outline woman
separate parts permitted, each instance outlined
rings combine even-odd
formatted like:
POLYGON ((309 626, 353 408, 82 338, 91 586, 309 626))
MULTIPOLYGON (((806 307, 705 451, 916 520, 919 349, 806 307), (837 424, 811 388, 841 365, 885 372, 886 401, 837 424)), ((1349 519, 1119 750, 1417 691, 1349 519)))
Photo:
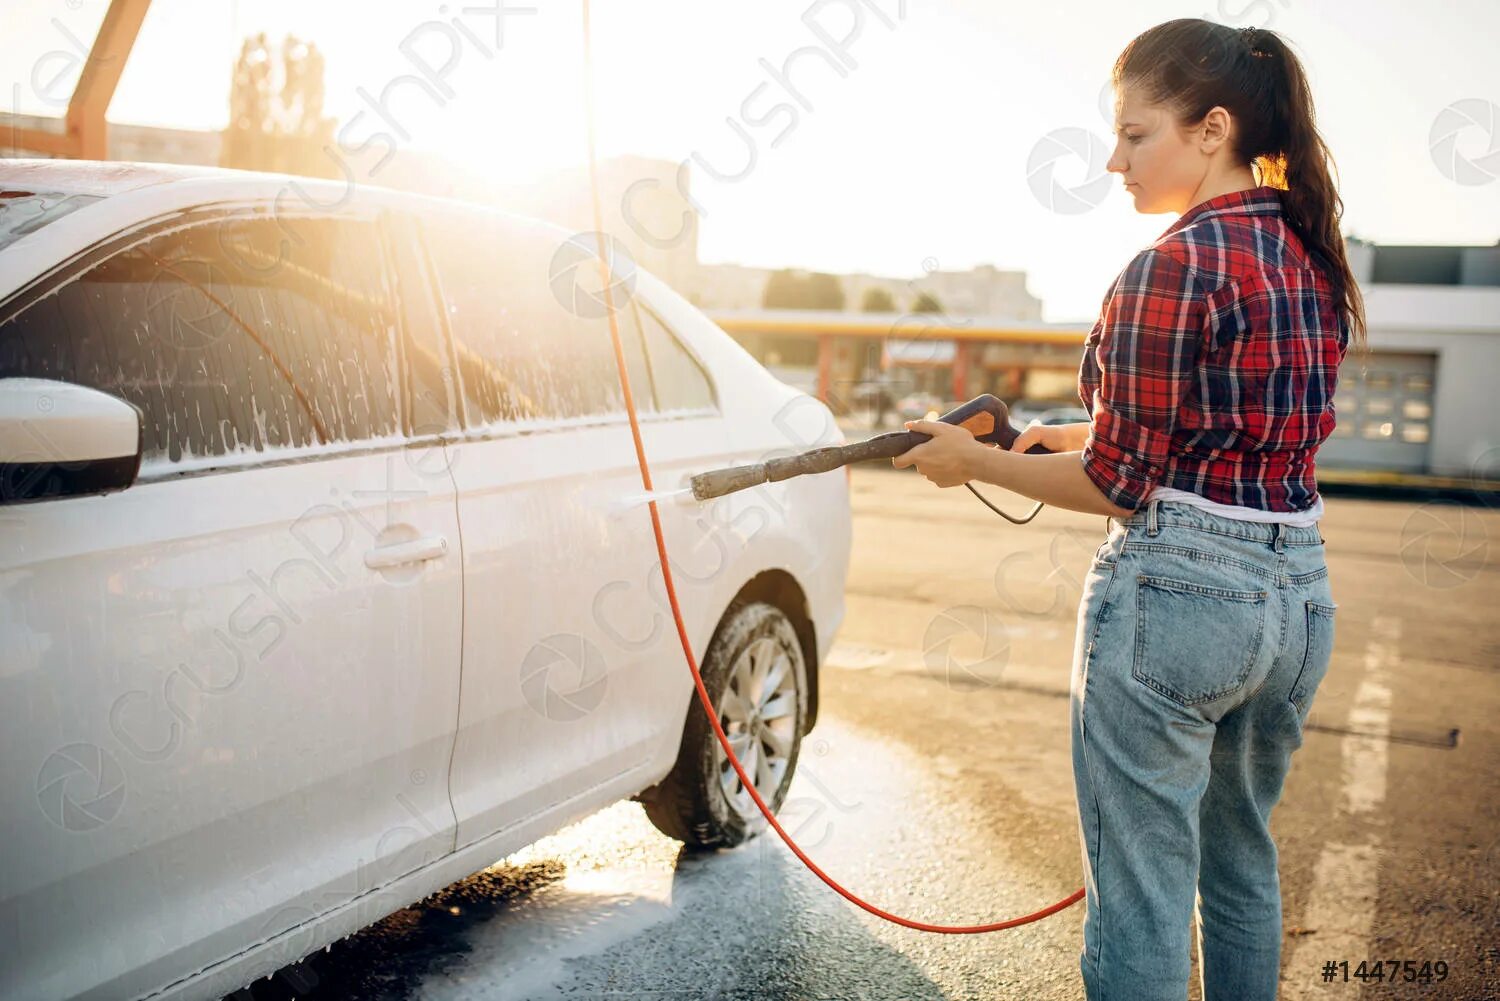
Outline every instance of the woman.
POLYGON ((1118 141, 1107 168, 1121 176, 1139 212, 1181 215, 1116 278, 1086 343, 1078 385, 1090 422, 1027 428, 1009 451, 982 445, 962 428, 923 419, 905 425, 934 437, 895 458, 945 488, 978 479, 1059 507, 1108 515, 1114 524, 1090 565, 1079 610, 1071 690, 1072 745, 1087 902, 1080 966, 1089 999, 1182 1001, 1190 968, 1190 933, 1195 920, 1205 1001, 1255 1001, 1276 997, 1282 929, 1277 853, 1267 825, 1332 649, 1334 608, 1318 521, 1323 509, 1314 476, 1314 454, 1334 426, 1333 393, 1351 333, 1364 343, 1363 303, 1346 261, 1338 226, 1341 210, 1302 66, 1276 33, 1182 18, 1156 26, 1130 42, 1113 67, 1118 141), (1038 441, 1057 455, 1022 454, 1038 441))

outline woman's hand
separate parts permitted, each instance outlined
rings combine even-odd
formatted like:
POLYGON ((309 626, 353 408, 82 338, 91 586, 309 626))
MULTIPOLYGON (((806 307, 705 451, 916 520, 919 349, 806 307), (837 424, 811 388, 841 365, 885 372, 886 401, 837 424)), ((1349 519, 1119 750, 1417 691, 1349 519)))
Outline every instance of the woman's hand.
POLYGON ((1091 428, 1091 422, 1078 422, 1056 425, 1045 425, 1033 420, 1018 436, 1008 450, 1015 452, 1024 452, 1034 445, 1039 443, 1050 452, 1076 451, 1082 449, 1091 428))
POLYGON ((905 429, 931 435, 930 440, 921 443, 892 459, 895 468, 904 468, 914 464, 919 472, 938 486, 946 488, 963 484, 974 478, 974 459, 989 447, 977 441, 968 429, 941 421, 929 420, 912 420, 904 422, 905 429))

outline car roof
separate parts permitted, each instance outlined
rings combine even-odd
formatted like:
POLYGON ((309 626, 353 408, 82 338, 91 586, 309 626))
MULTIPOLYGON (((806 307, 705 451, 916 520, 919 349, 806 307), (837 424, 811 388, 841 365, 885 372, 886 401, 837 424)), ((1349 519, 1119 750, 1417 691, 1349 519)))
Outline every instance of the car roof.
POLYGON ((483 212, 516 225, 565 239, 570 233, 554 223, 494 205, 389 188, 363 181, 356 185, 330 179, 219 167, 138 162, 47 159, 0 160, 0 190, 96 197, 96 202, 55 220, 0 249, 0 302, 63 260, 115 232, 153 216, 228 200, 263 201, 282 207, 309 207, 334 213, 387 206, 416 212, 433 211, 483 212))
POLYGON ((125 161, 88 161, 57 159, 0 159, 0 188, 102 196, 108 196, 152 185, 205 177, 244 178, 255 176, 252 172, 225 168, 125 161))
POLYGON ((278 207, 303 206, 337 212, 354 202, 407 208, 485 212, 520 226, 541 228, 553 234, 571 234, 557 223, 500 205, 389 187, 361 179, 358 183, 284 173, 209 166, 130 161, 23 159, 0 159, 0 191, 17 190, 100 197, 106 205, 112 195, 133 194, 165 207, 183 207, 197 203, 237 197, 274 200, 278 207))

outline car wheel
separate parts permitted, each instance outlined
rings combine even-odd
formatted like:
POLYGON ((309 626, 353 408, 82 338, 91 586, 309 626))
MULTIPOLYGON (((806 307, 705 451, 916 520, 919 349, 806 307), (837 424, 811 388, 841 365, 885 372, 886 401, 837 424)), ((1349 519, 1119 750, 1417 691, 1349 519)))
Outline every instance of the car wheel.
MULTIPOLYGON (((793 624, 779 608, 761 601, 731 605, 700 666, 705 687, 738 760, 773 813, 784 801, 797 762, 808 703, 807 666, 793 624)), ((694 689, 678 758, 669 776, 637 797, 655 827, 694 848, 724 848, 736 846, 768 828, 766 821, 726 755, 694 689)))

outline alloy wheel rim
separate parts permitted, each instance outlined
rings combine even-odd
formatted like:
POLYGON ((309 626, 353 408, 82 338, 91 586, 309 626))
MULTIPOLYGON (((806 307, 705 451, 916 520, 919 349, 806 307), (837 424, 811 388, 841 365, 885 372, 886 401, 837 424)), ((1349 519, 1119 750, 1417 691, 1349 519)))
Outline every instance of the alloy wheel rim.
MULTIPOLYGON (((783 780, 789 765, 796 722, 797 678, 787 651, 771 637, 760 637, 745 648, 733 664, 719 706, 720 720, 730 745, 763 800, 769 801, 783 780)), ((744 817, 758 815, 758 810, 720 744, 715 740, 715 764, 722 791, 732 806, 744 817)))

